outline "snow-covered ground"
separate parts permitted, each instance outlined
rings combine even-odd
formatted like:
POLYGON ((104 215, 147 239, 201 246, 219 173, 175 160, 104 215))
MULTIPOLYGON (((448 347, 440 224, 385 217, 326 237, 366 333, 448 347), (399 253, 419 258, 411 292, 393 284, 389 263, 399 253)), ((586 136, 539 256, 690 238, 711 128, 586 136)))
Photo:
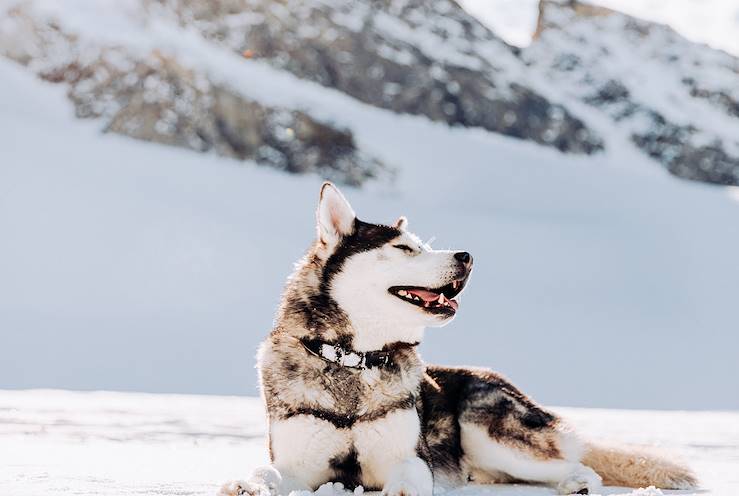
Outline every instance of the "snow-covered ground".
MULTIPOLYGON (((83 393, 66 391, 30 390, 26 391, 0 391, 0 491, 3 496, 55 496, 214 495, 221 482, 247 476, 252 468, 267 461, 264 418, 259 398, 96 392, 83 393)), ((705 412, 674 412, 556 408, 579 427, 584 434, 595 439, 609 438, 627 442, 655 445, 686 459, 701 477, 702 489, 695 493, 662 491, 666 494, 709 494, 727 496, 739 493, 739 413, 705 412)), ((549 488, 521 486, 467 487, 451 492, 449 496, 533 496, 554 494, 549 488)), ((603 494, 632 494, 630 490, 608 487, 603 494)), ((656 496, 661 492, 637 491, 633 495, 656 496)))

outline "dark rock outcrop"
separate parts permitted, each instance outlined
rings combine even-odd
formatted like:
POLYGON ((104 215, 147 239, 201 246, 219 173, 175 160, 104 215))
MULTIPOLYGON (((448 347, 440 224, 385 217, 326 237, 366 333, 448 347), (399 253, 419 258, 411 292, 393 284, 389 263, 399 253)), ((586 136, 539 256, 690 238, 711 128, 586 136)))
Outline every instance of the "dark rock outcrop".
POLYGON ((480 127, 495 132, 576 153, 594 153, 603 147, 602 141, 563 106, 552 102, 527 85, 527 70, 514 47, 509 46, 452 0, 357 0, 337 2, 309 0, 150 0, 150 9, 157 15, 174 16, 181 25, 195 28, 207 38, 296 75, 339 90, 372 105, 402 113, 421 115, 453 125, 480 127))

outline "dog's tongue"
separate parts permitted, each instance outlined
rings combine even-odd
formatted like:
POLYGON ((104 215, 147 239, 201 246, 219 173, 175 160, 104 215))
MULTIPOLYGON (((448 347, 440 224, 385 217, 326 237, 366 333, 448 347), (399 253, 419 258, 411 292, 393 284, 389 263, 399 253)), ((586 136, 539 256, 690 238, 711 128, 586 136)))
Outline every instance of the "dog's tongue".
POLYGON ((433 302, 439 299, 440 295, 431 291, 426 290, 422 289, 412 289, 407 291, 420 298, 426 302, 433 302))

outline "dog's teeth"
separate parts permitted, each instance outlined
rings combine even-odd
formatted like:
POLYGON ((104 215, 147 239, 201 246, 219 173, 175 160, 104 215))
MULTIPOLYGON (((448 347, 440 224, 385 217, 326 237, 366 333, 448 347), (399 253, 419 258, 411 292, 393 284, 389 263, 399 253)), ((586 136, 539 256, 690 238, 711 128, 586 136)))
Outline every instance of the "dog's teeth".
POLYGON ((440 294, 438 301, 441 304, 445 304, 446 302, 446 300, 444 294, 440 294))
POLYGON ((399 290, 401 291, 398 291, 398 295, 402 296, 406 296, 408 294, 407 291, 403 290, 399 290))

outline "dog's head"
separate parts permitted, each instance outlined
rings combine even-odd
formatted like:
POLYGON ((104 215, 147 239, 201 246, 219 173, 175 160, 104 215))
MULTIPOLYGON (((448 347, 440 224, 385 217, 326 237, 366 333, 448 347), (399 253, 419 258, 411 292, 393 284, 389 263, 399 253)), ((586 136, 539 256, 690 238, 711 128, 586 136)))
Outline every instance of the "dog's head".
POLYGON ((419 328, 444 325, 454 317, 459 307, 458 297, 467 283, 472 267, 472 257, 465 251, 433 250, 407 229, 407 221, 403 216, 392 226, 366 223, 357 219, 351 206, 337 188, 330 183, 325 183, 321 190, 317 216, 317 240, 314 259, 321 264, 321 288, 347 316, 355 327, 392 329, 397 328, 419 328))

